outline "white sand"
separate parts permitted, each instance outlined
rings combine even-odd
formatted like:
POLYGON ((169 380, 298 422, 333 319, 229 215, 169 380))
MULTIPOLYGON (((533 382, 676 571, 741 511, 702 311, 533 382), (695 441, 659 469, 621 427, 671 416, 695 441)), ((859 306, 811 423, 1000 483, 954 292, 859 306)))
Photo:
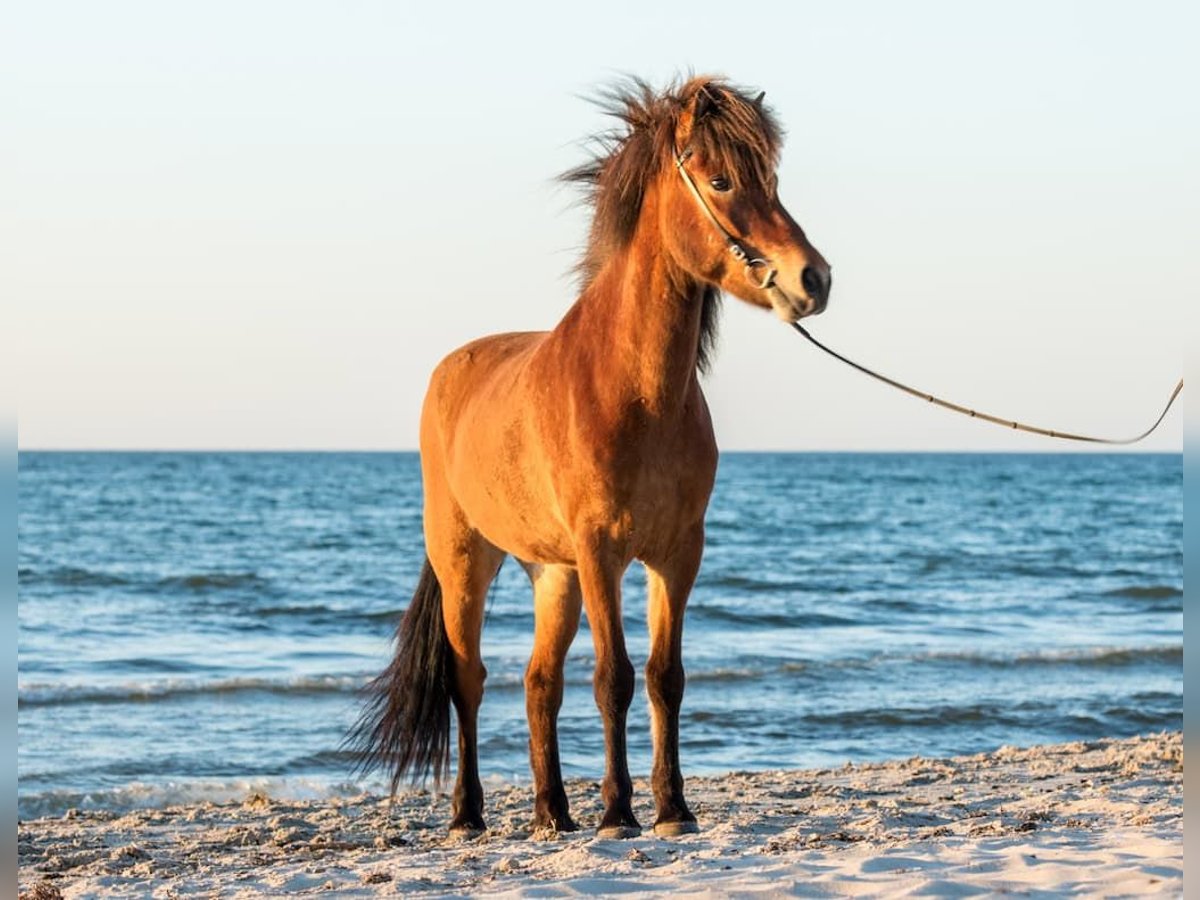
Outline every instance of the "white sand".
MULTIPOLYGON (((627 841, 599 841, 591 834, 599 813, 598 785, 580 780, 569 785, 573 811, 585 830, 571 835, 530 835, 526 827, 532 809, 528 788, 499 788, 488 793, 489 833, 471 842, 447 837, 448 800, 416 792, 399 798, 389 818, 386 799, 371 796, 322 802, 282 802, 256 796, 241 804, 203 804, 117 815, 83 812, 18 825, 20 888, 30 898, 129 896, 250 897, 318 893, 352 897, 461 894, 520 897, 614 894, 638 891, 687 896, 789 895, 812 896, 964 896, 999 893, 1102 896, 1183 895, 1183 747, 1179 732, 1137 738, 1015 749, 953 759, 920 759, 811 771, 771 772, 688 779, 688 795, 702 826, 701 834, 668 840, 647 836, 627 841)), ((648 784, 637 780, 637 812, 646 826, 653 822, 648 784)))

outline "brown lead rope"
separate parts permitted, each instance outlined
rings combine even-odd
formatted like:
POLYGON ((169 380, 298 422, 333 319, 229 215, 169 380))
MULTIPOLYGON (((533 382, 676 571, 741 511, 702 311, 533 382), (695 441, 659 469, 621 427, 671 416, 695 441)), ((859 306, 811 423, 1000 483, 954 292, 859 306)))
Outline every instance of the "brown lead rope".
POLYGON ((956 412, 1013 429, 1065 440, 1112 445, 1126 445, 1139 442, 1155 431, 1167 414, 1183 387, 1183 378, 1180 379, 1162 412, 1152 426, 1136 437, 1125 439, 1110 439, 1070 433, 1028 425, 987 414, 944 400, 913 388, 887 377, 851 360, 821 343, 796 321, 791 325, 815 346, 834 358, 871 377, 911 395, 956 412))

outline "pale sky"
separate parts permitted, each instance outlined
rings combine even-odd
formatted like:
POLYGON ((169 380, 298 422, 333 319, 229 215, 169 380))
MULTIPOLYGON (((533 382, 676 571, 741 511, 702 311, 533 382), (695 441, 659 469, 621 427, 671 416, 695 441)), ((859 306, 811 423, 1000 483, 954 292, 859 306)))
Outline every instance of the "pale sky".
MULTIPOLYGON (((415 449, 419 408, 429 372, 443 354, 482 333, 552 327, 576 297, 569 270, 586 229, 586 214, 552 176, 582 159, 579 139, 607 123, 579 96, 627 71, 661 83, 678 71, 718 72, 765 91, 788 133, 780 175, 780 196, 834 268, 834 293, 812 331, 842 352, 952 400, 1049 427, 1127 436, 1150 424, 1183 371, 1185 307, 1196 300, 1196 222, 1200 220, 1200 137, 1195 4, 883 2, 499 4, 363 2, 38 2, 12 4, 0 40, 3 281, 16 318, 15 364, 21 448, 415 449)), ((716 364, 705 385, 723 449, 1070 449, 942 412, 878 385, 818 354, 769 314, 728 298, 716 364)), ((1176 412, 1142 449, 1181 450, 1182 414, 1176 412)))

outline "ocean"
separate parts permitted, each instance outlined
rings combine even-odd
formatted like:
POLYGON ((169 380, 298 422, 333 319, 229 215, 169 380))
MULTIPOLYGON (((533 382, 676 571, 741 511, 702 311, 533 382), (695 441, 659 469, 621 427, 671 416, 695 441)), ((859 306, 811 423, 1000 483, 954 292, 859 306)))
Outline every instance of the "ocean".
MULTIPOLYGON (((897 757, 974 753, 1002 746, 1129 735, 1182 727, 1183 517, 1182 457, 1175 454, 988 454, 724 453, 707 521, 707 549, 685 622, 684 655, 689 677, 680 730, 684 773, 824 766, 897 757)), ((358 689, 387 664, 394 627, 414 588, 422 557, 420 467, 415 453, 20 453, 18 475, 18 810, 23 819, 78 808, 120 809, 242 797, 255 788, 285 799, 385 790, 380 776, 355 781, 338 743, 358 712, 358 689)), ((485 782, 529 782, 522 677, 532 640, 531 593, 521 566, 507 562, 489 595, 483 650, 489 676, 480 722, 480 759, 485 782)), ((600 779, 603 738, 590 687, 592 647, 585 623, 570 653, 560 731, 565 774, 600 779)), ((624 583, 624 622, 640 685, 630 716, 630 770, 650 769, 650 733, 640 672, 647 655, 643 572, 635 563, 624 583)))

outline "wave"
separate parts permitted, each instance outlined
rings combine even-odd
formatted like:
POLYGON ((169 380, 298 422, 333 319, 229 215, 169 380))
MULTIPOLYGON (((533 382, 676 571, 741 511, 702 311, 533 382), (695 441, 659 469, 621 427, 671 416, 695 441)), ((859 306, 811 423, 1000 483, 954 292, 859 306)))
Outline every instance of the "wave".
POLYGON ((1137 585, 1106 591, 1105 596, 1121 597, 1132 599, 1146 599, 1150 600, 1165 599, 1183 596, 1183 591, 1179 588, 1169 585, 1156 585, 1138 586, 1137 585))
POLYGON ((1183 645, 1165 645, 1140 647, 1108 647, 1041 651, 1012 654, 963 652, 933 652, 914 654, 887 653, 860 657, 846 657, 830 660, 790 660, 762 666, 751 664, 738 667, 719 667, 711 669, 687 669, 688 683, 753 681, 802 675, 814 681, 852 670, 865 670, 896 665, 947 664, 986 668, 1042 667, 1117 668, 1146 664, 1180 666, 1183 659, 1183 645))
POLYGON ((140 577, 72 566, 63 566, 41 571, 28 567, 18 569, 18 583, 25 586, 40 584, 76 588, 82 587, 103 588, 127 587, 140 591, 164 590, 198 593, 249 588, 262 589, 269 585, 268 580, 253 572, 211 572, 191 573, 160 577, 140 577))
POLYGON ((252 619, 297 619, 324 624, 337 622, 397 625, 403 616, 404 610, 369 611, 351 608, 332 606, 320 603, 308 604, 295 604, 263 605, 240 605, 236 610, 236 616, 252 619))
POLYGON ((811 713, 802 717, 805 722, 813 725, 843 728, 921 728, 972 725, 981 723, 1015 725, 1020 723, 1021 717, 1013 714, 1014 707, 994 704, 973 704, 962 706, 898 707, 849 710, 826 713, 811 713))
POLYGON ((235 677, 215 680, 171 679, 96 685, 80 684, 31 684, 18 686, 18 707, 39 707, 81 704, 140 703, 208 695, 226 695, 257 692, 284 695, 350 694, 358 691, 366 682, 368 676, 303 676, 281 679, 257 677, 235 677))
MULTIPOLYGON (((307 604, 284 604, 274 605, 238 606, 237 615, 254 619, 298 619, 321 624, 339 623, 387 626, 389 630, 395 628, 404 616, 406 607, 371 610, 319 603, 307 604)), ((485 625, 501 624, 525 627, 532 633, 533 625, 533 612, 531 604, 529 609, 513 610, 488 610, 485 615, 485 625)))
MULTIPOLYGON (((160 679, 150 681, 95 685, 79 684, 27 684, 18 687, 18 708, 27 708, 95 704, 150 703, 184 698, 259 693, 287 696, 353 695, 358 693, 375 673, 366 673, 359 675, 327 675, 286 678, 236 677, 212 680, 186 679, 160 679)), ((520 693, 524 691, 524 678, 521 672, 492 674, 488 677, 485 690, 490 694, 520 693)), ((590 687, 592 683, 590 672, 585 675, 565 676, 564 687, 590 687)))
POLYGON ((1013 704, 991 703, 911 707, 889 707, 806 714, 801 718, 805 724, 843 729, 951 729, 986 726, 993 727, 1024 728, 1051 720, 1077 734, 1091 732, 1098 736, 1117 732, 1124 733, 1180 727, 1182 716, 1180 707, 1153 709, 1124 706, 1114 706, 1082 712, 1064 712, 1059 703, 1026 702, 1013 704))
POLYGON ((18 584, 22 586, 37 584, 48 584, 66 587, 115 587, 131 584, 128 578, 107 572, 94 571, 78 567, 64 566, 42 572, 32 568, 23 567, 18 570, 18 584))
MULTIPOLYGON (((882 667, 940 665, 982 668, 1056 668, 1113 669, 1149 665, 1182 666, 1183 645, 1108 647, 1039 651, 1013 654, 968 652, 933 652, 914 654, 882 654, 826 660, 748 660, 740 665, 719 665, 712 668, 689 667, 687 681, 696 685, 765 681, 803 677, 809 683, 836 676, 851 669, 868 670, 882 667)), ((18 686, 18 708, 94 704, 148 703, 195 697, 263 693, 285 696, 351 695, 359 691, 373 673, 317 675, 278 678, 247 676, 211 679, 173 678, 91 684, 30 683, 18 686)), ((486 690, 492 694, 519 694, 525 689, 522 671, 495 672, 487 681, 486 690)), ((591 686, 590 666, 564 677, 564 688, 591 686)))
MULTIPOLYGON (((162 808, 205 802, 218 804, 243 802, 254 795, 263 795, 276 800, 297 801, 359 796, 364 792, 364 786, 354 782, 292 777, 252 777, 222 781, 209 780, 172 781, 156 784, 134 782, 118 787, 87 791, 64 789, 25 793, 18 796, 18 815, 21 820, 60 815, 72 809, 121 813, 148 808, 162 808)), ((375 791, 377 785, 369 785, 375 791)))
POLYGON ((702 588, 724 588, 742 592, 759 593, 787 592, 816 593, 823 595, 845 593, 850 590, 848 586, 840 584, 820 584, 808 581, 760 578, 738 574, 718 574, 710 576, 701 575, 698 586, 702 588))
POLYGON ((1083 709, 1069 709, 1057 700, 1012 702, 1001 700, 981 700, 977 702, 854 707, 796 711, 785 707, 764 707, 708 708, 696 702, 682 710, 689 742, 697 737, 716 738, 726 750, 731 732, 743 746, 758 742, 789 741, 799 732, 825 735, 827 740, 863 739, 891 743, 893 755, 897 747, 929 740, 916 737, 920 733, 942 732, 958 736, 959 752, 969 752, 960 740, 964 736, 1001 729, 1008 733, 1046 733, 1045 740, 1056 734, 1067 737, 1121 735, 1181 727, 1182 711, 1178 695, 1150 703, 1104 705, 1096 702, 1083 709))
POLYGON ((222 666, 201 664, 191 659, 171 659, 151 657, 129 657, 99 660, 89 663, 89 668, 99 671, 109 671, 126 674, 132 672, 166 674, 189 674, 194 675, 199 671, 210 671, 219 670, 222 666))
POLYGON ((759 680, 773 676, 801 674, 817 668, 816 664, 797 661, 781 663, 775 666, 764 668, 745 667, 741 668, 719 668, 707 670, 688 671, 686 678, 689 683, 721 683, 759 680))
POLYGON ((759 680, 774 673, 770 670, 746 667, 744 668, 720 668, 686 673, 687 683, 728 683, 759 680))
POLYGON ((1090 668, 1116 668, 1148 663, 1182 665, 1183 645, 1158 645, 1160 646, 1076 648, 1060 650, 1048 650, 1011 654, 995 654, 964 652, 932 652, 908 657, 914 661, 961 663, 993 667, 1072 666, 1090 668))
POLYGON ((848 626, 864 624, 863 618, 850 618, 829 614, 806 612, 791 613, 758 611, 751 609, 745 610, 701 604, 691 604, 688 609, 689 616, 712 623, 721 623, 762 628, 814 628, 848 626))
POLYGON ((815 680, 852 669, 868 669, 894 665, 947 664, 986 668, 1037 667, 1117 668, 1148 664, 1182 665, 1183 645, 1142 647, 1109 647, 1044 651, 1010 654, 993 654, 970 652, 934 652, 915 654, 882 654, 860 657, 847 657, 831 660, 791 660, 765 666, 720 667, 706 670, 687 670, 688 683, 755 681, 802 675, 815 680))
POLYGON ((153 582, 154 587, 192 592, 203 592, 249 588, 266 588, 269 583, 266 579, 253 572, 208 572, 166 577, 153 582))

